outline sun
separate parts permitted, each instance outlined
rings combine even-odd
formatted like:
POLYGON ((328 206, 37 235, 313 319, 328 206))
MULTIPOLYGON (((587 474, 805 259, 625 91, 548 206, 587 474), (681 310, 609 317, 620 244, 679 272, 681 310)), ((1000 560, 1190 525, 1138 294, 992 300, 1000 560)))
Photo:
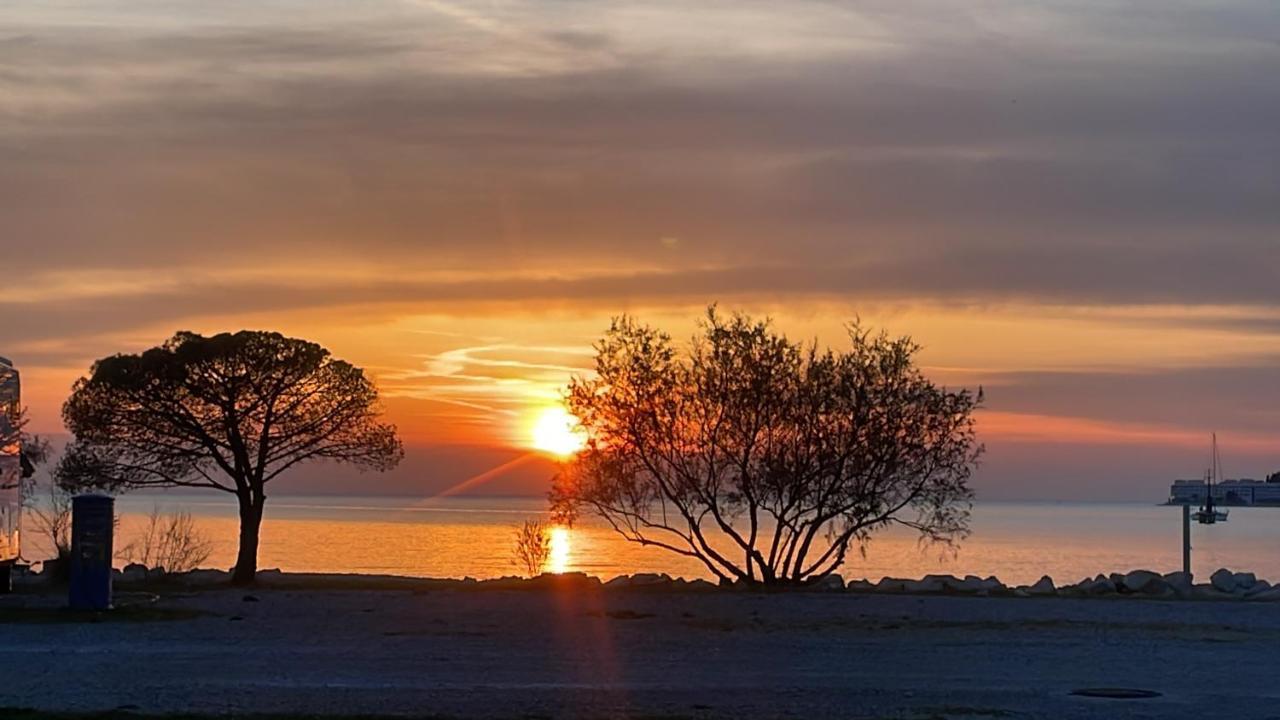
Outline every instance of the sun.
POLYGON ((533 448, 563 458, 571 456, 583 448, 586 441, 585 435, 578 425, 578 420, 559 405, 543 409, 536 418, 531 428, 531 444, 533 448))

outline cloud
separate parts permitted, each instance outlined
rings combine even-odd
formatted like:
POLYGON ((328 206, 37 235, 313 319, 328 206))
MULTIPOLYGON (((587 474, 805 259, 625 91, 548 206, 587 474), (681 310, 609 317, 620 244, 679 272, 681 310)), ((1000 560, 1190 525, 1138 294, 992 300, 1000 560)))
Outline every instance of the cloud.
POLYGON ((407 312, 491 313, 540 305, 596 306, 619 310, 633 305, 694 307, 715 301, 738 302, 762 298, 802 302, 836 298, 854 306, 888 302, 949 304, 1047 304, 1104 309, 1113 305, 1174 306, 1162 314, 1097 316, 1098 320, 1144 325, 1206 327, 1275 336, 1274 279, 1280 271, 1276 258, 1258 257, 1232 268, 1233 284, 1219 289, 1198 285, 1196 270, 1219 262, 1216 249, 1185 248, 1154 257, 1141 250, 1114 249, 1106 266, 1096 267, 1089 251, 1071 248, 1012 251, 996 254, 977 248, 959 248, 927 258, 830 261, 821 268, 804 264, 753 265, 705 268, 563 272, 559 274, 479 272, 445 277, 388 271, 381 277, 351 279, 339 269, 297 280, 173 271, 174 280, 152 285, 94 281, 82 275, 80 289, 65 299, 50 298, 52 291, 37 280, 14 284, 0 302, 7 340, 16 344, 109 333, 162 324, 180 325, 183 319, 326 309, 378 308, 381 316, 407 312), (1225 300, 1236 307, 1211 315, 1175 309, 1180 304, 1214 306, 1225 300))
POLYGON ((199 15, 194 23, 66 24, 25 12, 0 66, 13 111, 0 124, 0 232, 19 246, 9 261, 20 271, 287 263, 301 256, 413 269, 489 267, 498 272, 576 265, 664 269, 642 282, 698 288, 708 266, 761 292, 789 292, 787 277, 814 274, 817 292, 882 291, 876 280, 902 295, 951 292, 1061 302, 1276 302, 1274 230, 1280 219, 1280 172, 1270 160, 1280 148, 1279 47, 1264 40, 1278 21, 1244 3, 1185 9, 1179 23, 1119 8, 1012 6, 981 13, 892 4, 817 3, 783 11, 762 2, 712 6, 701 11, 659 3, 645 20, 633 4, 612 1, 594 8, 551 2, 540 13, 497 2, 480 14, 449 3, 377 7, 362 19, 329 4, 299 27, 285 4, 269 3, 249 15, 199 15), (735 28, 735 43, 706 44, 714 27, 735 28))
MULTIPOLYGON (((1007 412, 1071 417, 1104 418, 1120 423, 1157 425, 1171 431, 1203 437, 1216 430, 1267 438, 1274 448, 1280 444, 1280 383, 1274 382, 1280 372, 1280 358, 1275 356, 1244 364, 1120 371, 991 373, 995 386, 990 395, 993 405, 1007 412)), ((1126 433, 1114 432, 1116 438, 1126 438, 1126 433)))

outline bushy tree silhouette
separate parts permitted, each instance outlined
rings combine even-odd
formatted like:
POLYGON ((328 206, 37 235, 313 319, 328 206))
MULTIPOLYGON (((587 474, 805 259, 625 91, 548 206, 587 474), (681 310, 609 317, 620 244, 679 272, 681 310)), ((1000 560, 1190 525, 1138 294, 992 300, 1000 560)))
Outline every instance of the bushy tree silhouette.
POLYGON ((849 345, 839 352, 792 342, 765 323, 738 314, 728 319, 712 307, 689 347, 678 350, 668 335, 627 317, 616 319, 597 346, 595 375, 572 380, 566 403, 588 434, 587 447, 557 475, 551 494, 553 510, 565 521, 585 511, 602 517, 629 540, 700 560, 719 579, 766 585, 798 585, 816 581, 842 565, 851 546, 891 523, 912 527, 928 540, 953 543, 966 535, 972 495, 967 482, 982 450, 976 439, 973 416, 982 392, 948 391, 927 380, 912 361, 919 347, 907 338, 892 339, 854 323, 848 327, 849 345))
POLYGON ((394 426, 380 421, 377 390, 361 369, 334 358, 321 345, 269 332, 243 331, 206 337, 181 331, 164 344, 137 355, 117 355, 96 361, 89 375, 77 381, 63 409, 64 422, 74 437, 56 469, 57 480, 67 488, 137 488, 175 486, 209 488, 234 494, 238 500, 240 523, 239 550, 232 582, 245 583, 254 580, 266 484, 300 463, 329 460, 382 471, 395 466, 404 454, 394 426))

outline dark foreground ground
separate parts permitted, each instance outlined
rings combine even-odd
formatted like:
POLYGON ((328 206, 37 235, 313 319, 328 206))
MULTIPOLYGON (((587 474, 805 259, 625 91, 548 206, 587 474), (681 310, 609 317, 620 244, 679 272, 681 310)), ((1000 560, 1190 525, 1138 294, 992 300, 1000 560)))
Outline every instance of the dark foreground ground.
POLYGON ((419 715, 464 718, 603 718, 608 717, 769 718, 1280 718, 1280 609, 1271 604, 889 596, 834 594, 651 593, 577 588, 534 591, 380 590, 212 590, 164 597, 155 605, 94 619, 36 607, 0 609, 0 708, 25 708, 39 712, 0 711, 25 720, 45 720, 49 713, 98 713, 114 709, 147 714, 419 715), (1161 696, 1137 701, 1072 696, 1073 690, 1100 687, 1151 690, 1161 696))

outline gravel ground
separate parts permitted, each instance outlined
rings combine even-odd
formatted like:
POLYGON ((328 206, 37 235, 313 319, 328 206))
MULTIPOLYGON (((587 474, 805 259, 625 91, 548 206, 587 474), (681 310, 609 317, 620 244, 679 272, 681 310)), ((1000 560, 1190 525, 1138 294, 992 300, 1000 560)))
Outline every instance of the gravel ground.
POLYGON ((1211 717, 1280 718, 1280 611, 1272 604, 890 596, 835 594, 652 593, 575 588, 529 591, 391 590, 220 590, 164 595, 152 609, 103 621, 69 621, 62 612, 0 610, 0 707, 90 711, 124 708, 146 713, 298 712, 436 715, 462 718, 627 717, 979 718, 984 717, 1103 718, 1211 717), (1115 686, 1162 693, 1141 701, 1073 697, 1072 689, 1115 686))

